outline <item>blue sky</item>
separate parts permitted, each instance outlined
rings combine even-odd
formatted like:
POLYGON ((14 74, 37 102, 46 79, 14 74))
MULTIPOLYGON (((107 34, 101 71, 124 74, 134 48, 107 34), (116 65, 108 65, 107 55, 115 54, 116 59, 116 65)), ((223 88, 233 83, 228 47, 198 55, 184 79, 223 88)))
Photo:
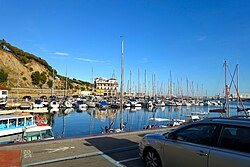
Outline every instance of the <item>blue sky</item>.
POLYGON ((196 90, 198 84, 199 95, 203 84, 203 94, 213 95, 222 93, 224 82, 223 63, 226 58, 232 73, 234 71, 235 65, 239 63, 240 93, 250 93, 249 79, 250 47, 250 2, 246 0, 178 0, 174 1, 170 0, 92 0, 88 1, 82 0, 63 1, 55 0, 44 0, 40 1, 28 0, 0 0, 1 18, 0 37, 23 50, 34 54, 44 59, 62 75, 65 75, 67 69, 69 77, 91 82, 92 66, 94 70, 94 77, 101 77, 110 78, 114 72, 120 83, 121 55, 121 35, 124 35, 125 79, 125 87, 127 87, 131 69, 134 85, 138 85, 138 69, 140 69, 140 78, 141 88, 144 83, 144 71, 147 71, 148 80, 152 85, 152 74, 155 74, 158 85, 167 84, 171 72, 175 87, 182 82, 182 88, 185 95, 186 89, 186 80, 193 84, 196 90))

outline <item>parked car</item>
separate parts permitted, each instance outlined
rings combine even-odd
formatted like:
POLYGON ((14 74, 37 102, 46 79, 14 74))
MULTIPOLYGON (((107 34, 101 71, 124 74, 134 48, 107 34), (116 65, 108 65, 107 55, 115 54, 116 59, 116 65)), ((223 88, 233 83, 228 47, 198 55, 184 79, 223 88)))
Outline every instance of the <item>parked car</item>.
POLYGON ((47 96, 43 95, 39 97, 41 98, 39 99, 43 99, 46 100, 47 98, 47 96))
POLYGON ((57 98, 57 96, 53 95, 52 95, 48 97, 52 100, 58 99, 57 98))
POLYGON ((21 99, 26 100, 31 100, 33 98, 30 96, 25 96, 21 99))
POLYGON ((187 124, 168 132, 155 134, 145 135, 139 144, 139 154, 143 159, 146 166, 157 167, 161 166, 174 167, 179 167, 183 166, 188 167, 220 167, 224 166, 229 167, 249 167, 250 161, 250 119, 246 118, 211 118, 187 124))

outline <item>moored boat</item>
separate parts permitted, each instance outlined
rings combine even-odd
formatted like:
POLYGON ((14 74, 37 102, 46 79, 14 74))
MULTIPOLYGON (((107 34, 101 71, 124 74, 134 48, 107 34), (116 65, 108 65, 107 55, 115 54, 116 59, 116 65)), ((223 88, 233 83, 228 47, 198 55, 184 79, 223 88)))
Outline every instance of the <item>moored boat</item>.
POLYGON ((43 103, 42 105, 42 100, 38 99, 37 98, 34 102, 33 107, 35 109, 40 109, 44 107, 43 103))
POLYGON ((41 125, 43 126, 35 126, 31 128, 29 128, 25 130, 23 135, 24 135, 23 141, 27 142, 31 141, 44 140, 50 140, 54 139, 53 132, 52 134, 52 129, 51 127, 46 125, 41 125))
POLYGON ((4 108, 7 102, 8 101, 2 100, 0 100, 0 108, 4 108))
POLYGON ((20 109, 32 109, 32 104, 28 101, 23 101, 25 102, 21 102, 20 109))
POLYGON ((0 117, 0 143, 5 142, 14 142, 21 139, 23 136, 23 132, 25 128, 30 128, 28 127, 36 126, 32 115, 3 115, 1 116, 0 117))
POLYGON ((85 100, 78 100, 75 104, 75 108, 78 110, 82 111, 83 110, 87 110, 88 106, 84 101, 85 100))
POLYGON ((0 143, 2 144, 6 144, 16 142, 31 141, 36 140, 34 139, 29 139, 29 135, 34 135, 35 133, 34 132, 40 132, 38 133, 42 136, 36 138, 37 141, 38 140, 54 139, 53 134, 50 126, 42 126, 45 128, 38 128, 35 122, 33 115, 27 114, 24 114, 20 115, 4 115, 0 116, 0 143), (30 133, 28 132, 32 132, 33 133, 30 133), (44 136, 41 135, 44 134, 44 136))
POLYGON ((49 108, 54 109, 58 109, 59 107, 59 102, 55 100, 52 100, 49 104, 49 108))
POLYGON ((22 105, 21 104, 20 102, 8 101, 5 106, 5 108, 9 109, 13 109, 18 108, 22 105))

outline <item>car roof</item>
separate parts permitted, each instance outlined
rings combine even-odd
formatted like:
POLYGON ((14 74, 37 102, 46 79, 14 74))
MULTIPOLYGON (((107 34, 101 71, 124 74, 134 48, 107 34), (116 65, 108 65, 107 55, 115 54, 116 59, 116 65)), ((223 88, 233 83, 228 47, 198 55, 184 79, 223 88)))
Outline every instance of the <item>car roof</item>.
POLYGON ((224 124, 237 125, 246 126, 250 127, 250 117, 217 117, 215 118, 208 118, 200 121, 200 122, 209 123, 217 123, 224 124))

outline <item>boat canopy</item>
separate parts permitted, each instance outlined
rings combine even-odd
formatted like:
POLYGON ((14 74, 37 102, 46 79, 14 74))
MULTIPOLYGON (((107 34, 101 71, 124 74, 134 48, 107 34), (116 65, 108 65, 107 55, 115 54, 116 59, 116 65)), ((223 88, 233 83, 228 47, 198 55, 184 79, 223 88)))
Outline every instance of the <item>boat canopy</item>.
POLYGON ((43 102, 39 99, 36 99, 35 102, 35 104, 41 104, 43 102))
POLYGON ((224 109, 212 109, 214 110, 209 110, 209 112, 222 113, 226 113, 226 110, 224 109))
POLYGON ((100 104, 103 106, 108 106, 108 105, 105 101, 101 101, 100 104))

